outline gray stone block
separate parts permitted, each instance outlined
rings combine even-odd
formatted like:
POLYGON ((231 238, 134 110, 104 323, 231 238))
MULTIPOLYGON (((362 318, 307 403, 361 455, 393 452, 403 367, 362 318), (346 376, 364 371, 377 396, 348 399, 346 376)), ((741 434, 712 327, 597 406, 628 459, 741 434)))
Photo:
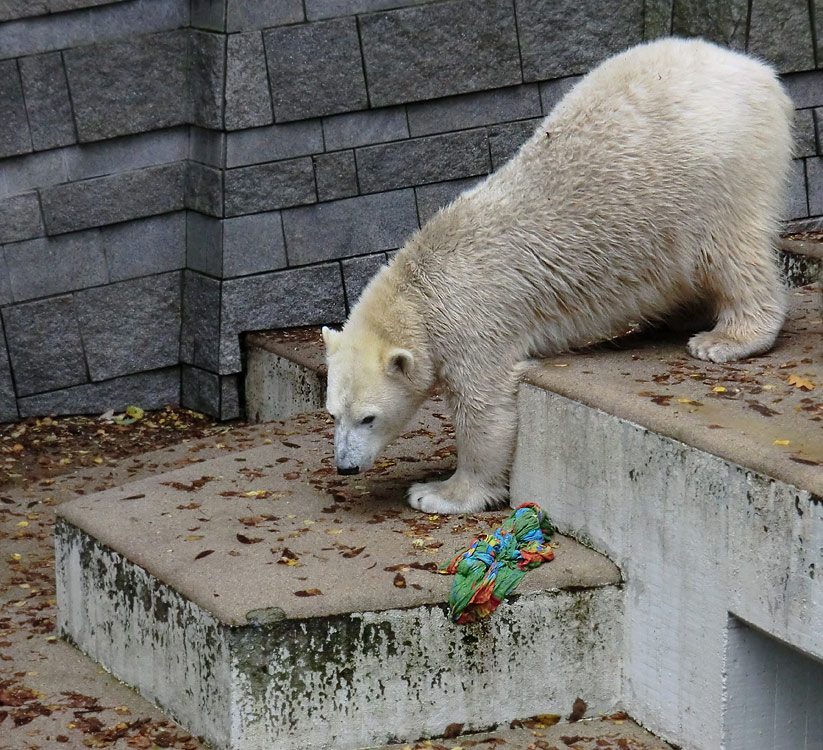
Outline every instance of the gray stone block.
POLYGON ((88 381, 82 341, 72 296, 66 295, 43 300, 5 307, 2 312, 9 352, 10 360, 18 395, 23 396, 69 386, 88 381))
POLYGON ((0 63, 0 122, 4 123, 0 131, 0 158, 25 153, 32 151, 32 145, 19 71, 16 61, 5 61, 0 63))
POLYGON ((19 59, 19 63, 33 147, 36 151, 68 145, 76 142, 76 137, 66 78, 61 53, 56 52, 19 59))
POLYGON ((184 272, 180 353, 181 362, 216 372, 219 366, 220 317, 221 282, 215 279, 188 270, 184 272))
POLYGON ((421 5, 432 0, 305 0, 307 20, 317 20, 341 16, 352 15, 381 10, 386 10, 416 5, 421 5))
POLYGON ((241 371, 239 337, 242 332, 342 321, 346 312, 339 264, 331 263, 224 281, 221 302, 222 317, 220 351, 220 374, 229 374, 241 371))
POLYGON ((370 105, 376 107, 519 84, 522 80, 513 5, 509 0, 489 0, 479 3, 463 0, 445 2, 366 15, 359 18, 370 105))
POLYGON ((0 321, 0 422, 7 422, 16 421, 19 417, 9 361, 5 336, 3 328, 2 321, 0 321))
POLYGON ((789 179, 789 189, 788 202, 785 219, 792 219, 803 218, 809 216, 809 205, 807 195, 806 172, 806 160, 802 159, 793 159, 789 179))
POLYGON ((823 153, 823 107, 813 109, 814 115, 814 119, 816 138, 816 153, 819 154, 823 153))
POLYGON ((179 270, 186 266, 186 220, 183 211, 107 227, 100 230, 108 267, 109 279, 113 282, 161 273, 179 270))
POLYGON ((75 302, 91 381, 107 380, 124 375, 175 365, 179 362, 181 315, 181 277, 177 271, 86 289, 75 294, 75 302))
POLYGON ((226 21, 226 4, 227 0, 190 0, 190 23, 193 28, 204 29, 214 31, 225 31, 226 21))
POLYGON ((348 311, 352 308, 371 279, 381 267, 387 264, 388 260, 385 253, 377 254, 343 260, 341 264, 348 311))
POLYGON ((81 144, 62 150, 68 173, 68 181, 72 182, 177 162, 185 160, 188 153, 188 137, 187 128, 179 127, 161 131, 130 135, 91 143, 81 144))
POLYGON ((224 174, 223 170, 195 162, 189 162, 186 166, 184 204, 186 208, 216 217, 222 217, 224 210, 224 174))
POLYGON ((700 37, 738 51, 744 51, 746 42, 748 9, 749 5, 748 0, 725 0, 721 2, 714 0, 674 0, 673 10, 672 33, 677 36, 700 37))
POLYGON ((794 128, 795 156, 800 157, 814 156, 817 152, 815 130, 815 123, 814 110, 809 109, 795 111, 794 128))
POLYGON ((291 266, 382 251, 397 248, 418 228, 414 192, 409 189, 358 197, 282 211, 287 251, 291 266))
POLYGON ((35 192, 30 192, 0 200, 0 244, 9 243, 44 235, 44 228, 40 211, 39 200, 35 192))
POLYGON ((787 74, 781 77, 782 81, 794 103, 796 108, 806 108, 819 106, 823 100, 823 70, 787 74))
POLYGON ((50 150, 50 151, 35 153, 20 157, 12 157, 3 160, 0 172, 0 198, 25 192, 38 187, 67 181, 67 173, 63 150, 50 150))
POLYGON ((539 83, 541 101, 543 114, 548 115, 574 85, 582 79, 582 76, 569 76, 539 83))
POLYGON ((276 122, 289 121, 365 108, 368 104, 360 51, 357 23, 353 17, 271 29, 264 32, 275 117, 276 122))
POLYGON ((225 127, 230 130, 263 126, 273 122, 272 108, 263 40, 260 32, 229 35, 227 45, 226 102, 225 127))
POLYGON ((180 403, 180 375, 179 366, 155 371, 126 376, 107 381, 86 384, 19 399, 19 409, 22 417, 37 416, 49 414, 59 415, 84 413, 99 414, 108 410, 123 411, 130 405, 137 405, 145 409, 159 409, 167 405, 180 403))
POLYGON ((355 196, 358 192, 357 174, 353 150, 347 150, 333 153, 316 155, 313 159, 317 189, 318 201, 334 200, 355 196))
POLYGON ((823 157, 814 157, 805 160, 808 190, 808 216, 818 216, 823 215, 823 157))
POLYGON ((19 301, 72 291, 107 282, 108 278, 105 256, 100 237, 100 230, 94 229, 51 238, 41 238, 5 245, 6 262, 14 301, 19 301))
POLYGON ((188 211, 186 221, 187 225, 186 248, 186 266, 190 269, 216 277, 222 276, 223 258, 223 220, 192 211, 188 211))
POLYGON ((644 40, 649 41, 670 35, 672 26, 673 4, 674 0, 645 0, 644 25, 644 40))
POLYGON ((227 139, 226 166, 230 168, 285 159, 317 153, 323 151, 323 134, 320 119, 251 129, 228 134, 227 139))
POLYGON ((241 375, 225 375, 220 377, 220 397, 221 395, 220 413, 217 415, 220 420, 228 420, 237 419, 241 417, 243 409, 241 405, 241 389, 240 385, 241 379, 241 375))
POLYGON ((111 0, 0 0, 0 21, 14 20, 51 13, 87 7, 102 4, 111 0))
POLYGON ((416 196, 419 219, 421 226, 434 216, 439 210, 452 202, 460 194, 477 185, 484 178, 469 178, 421 186, 414 188, 416 196))
POLYGON ((124 221, 147 216, 181 210, 184 204, 184 164, 177 163, 45 188, 40 191, 46 229, 49 234, 55 234, 124 221))
POLYGON ((193 30, 188 34, 188 91, 191 103, 190 120, 192 124, 207 128, 222 129, 224 122, 224 110, 226 79, 226 35, 193 30))
POLYGON ((409 131, 405 107, 390 107, 338 115, 323 119, 323 130, 326 148, 331 151, 409 138, 409 131))
POLYGON ((748 37, 748 52, 768 61, 781 72, 809 70, 815 68, 815 57, 809 4, 808 0, 753 0, 751 7, 750 25, 748 37))
POLYGON ((220 415, 220 375, 195 367, 183 365, 181 369, 181 404, 186 408, 215 417, 220 415))
POLYGON ((586 72, 607 57, 643 40, 643 0, 636 0, 614 3, 605 0, 581 3, 577 0, 561 0, 549 3, 538 0, 522 0, 516 5, 524 81, 533 81, 586 72))
POLYGON ((226 278, 276 270, 287 265, 281 218, 279 212, 271 212, 238 217, 224 220, 223 225, 223 263, 222 276, 226 278))
POLYGON ((169 0, 159 3, 155 0, 132 0, 128 2, 115 2, 87 12, 60 14, 10 22, 0 25, 0 58, 11 58, 123 39, 125 29, 133 37, 186 27, 189 23, 189 0, 169 0))
POLYGON ((534 118, 536 119, 498 125, 488 128, 488 134, 492 165, 492 169, 496 170, 512 157, 526 141, 531 137, 543 118, 534 118))
POLYGON ((290 206, 301 205, 316 202, 316 196, 312 160, 308 157, 294 159, 228 170, 225 174, 225 213, 227 217, 273 210, 290 206))
POLYGON ((302 22, 305 19, 302 0, 227 0, 227 8, 226 31, 232 32, 272 27, 302 22))
POLYGON ((96 140, 182 124, 188 120, 186 60, 188 34, 183 32, 167 32, 108 43, 91 45, 67 50, 64 57, 80 141, 96 140))
POLYGON ((357 169, 361 190, 368 193, 489 173, 490 161, 487 135, 484 129, 465 131, 361 148, 356 151, 357 169))
POLYGON ((188 158, 212 167, 223 168, 224 154, 226 146, 226 133, 198 128, 193 125, 189 130, 188 153, 188 158))
POLYGON ((5 305, 11 303, 13 300, 13 296, 11 290, 5 256, 2 246, 0 246, 0 305, 5 305))
POLYGON ((463 95, 410 105, 407 107, 410 133, 414 137, 541 116, 542 111, 539 90, 537 83, 463 95))

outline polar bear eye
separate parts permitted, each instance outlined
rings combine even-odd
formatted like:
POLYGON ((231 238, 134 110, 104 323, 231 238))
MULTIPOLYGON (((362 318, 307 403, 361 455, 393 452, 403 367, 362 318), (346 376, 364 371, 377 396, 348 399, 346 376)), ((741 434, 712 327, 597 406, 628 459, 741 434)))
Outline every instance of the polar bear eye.
POLYGON ((362 419, 361 422, 362 425, 369 425, 373 423, 375 419, 375 416, 371 415, 362 419))

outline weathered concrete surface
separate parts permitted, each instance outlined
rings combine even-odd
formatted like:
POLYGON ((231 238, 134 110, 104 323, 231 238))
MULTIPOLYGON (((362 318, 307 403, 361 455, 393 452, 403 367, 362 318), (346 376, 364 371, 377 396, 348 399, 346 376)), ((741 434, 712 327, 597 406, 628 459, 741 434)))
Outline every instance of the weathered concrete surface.
POLYGON ((556 560, 529 574, 515 597, 488 621, 465 629, 450 624, 445 607, 451 581, 434 570, 475 535, 495 526, 505 513, 450 517, 420 515, 404 506, 402 489, 416 477, 448 470, 455 449, 435 400, 417 429, 400 440, 370 474, 354 478, 338 478, 331 464, 331 425, 323 414, 303 415, 271 430, 269 444, 63 504, 57 534, 58 625, 63 633, 187 727, 222 748, 350 748, 388 740, 437 735, 455 721, 474 729, 564 707, 581 694, 594 712, 614 708, 620 667, 614 648, 622 641, 620 574, 607 559, 566 538, 557 538, 556 560), (534 680, 529 692, 520 689, 523 673, 534 680))
POLYGON ((246 338, 246 360, 245 393, 247 418, 254 423, 282 420, 304 412, 322 409, 325 404, 325 374, 320 329, 315 327, 267 333, 248 334, 246 338))
POLYGON ((651 430, 727 460, 823 495, 823 361, 819 358, 823 342, 823 320, 817 306, 817 290, 812 285, 790 291, 791 310, 775 348, 765 355, 741 362, 717 364, 694 359, 684 350, 688 334, 628 337, 582 352, 549 358, 527 373, 526 382, 642 425, 651 430), (790 382, 791 377, 800 378, 795 386, 790 382))
MULTIPOLYGON (((823 443, 820 431, 823 409, 816 393, 823 376, 818 359, 823 324, 814 309, 815 289, 796 290, 792 317, 774 353, 743 363, 712 365, 687 358, 681 344, 644 339, 618 347, 550 359, 530 372, 519 394, 519 437, 511 488, 512 504, 528 499, 542 504, 565 532, 587 541, 619 563, 626 579, 623 698, 629 711, 665 738, 694 750, 723 747, 735 699, 724 680, 728 666, 729 613, 813 658, 823 659, 823 583, 817 571, 823 549, 823 443), (791 374, 810 380, 812 391, 788 383, 791 374)), ((819 696, 797 697, 793 719, 799 721, 820 708, 819 696)), ((810 735, 799 747, 817 747, 810 735)), ((776 711, 774 702, 761 710, 776 711)))

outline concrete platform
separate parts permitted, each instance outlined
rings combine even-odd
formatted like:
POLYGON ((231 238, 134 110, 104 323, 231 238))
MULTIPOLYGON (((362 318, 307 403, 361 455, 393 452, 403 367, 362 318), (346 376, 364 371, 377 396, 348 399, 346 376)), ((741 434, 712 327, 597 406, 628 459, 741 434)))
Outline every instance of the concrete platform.
POLYGON ((430 404, 418 428, 400 440, 373 471, 363 477, 338 477, 331 466, 330 425, 323 414, 304 415, 271 428, 272 443, 68 502, 59 508, 56 532, 56 568, 60 633, 216 748, 334 748, 338 750, 439 735, 455 721, 474 731, 531 714, 564 712, 581 695, 594 713, 614 710, 621 666, 615 650, 621 642, 622 587, 619 570, 607 559, 568 538, 557 537, 556 560, 529 574, 516 595, 484 623, 460 628, 449 621, 445 605, 452 580, 435 569, 475 536, 497 525, 505 513, 460 517, 427 516, 408 509, 401 500, 407 482, 449 469, 455 449, 437 402, 430 404), (530 677, 530 690, 521 689, 524 674, 530 677))
POLYGON ((814 286, 793 290, 791 316, 773 352, 745 362, 718 366, 688 358, 681 339, 638 337, 572 355, 549 358, 530 370, 519 392, 519 437, 511 485, 512 504, 528 498, 548 509, 564 531, 582 539, 618 562, 626 578, 622 696, 628 711, 660 735, 685 748, 765 748, 818 749, 823 747, 823 581, 819 573, 823 555, 823 328, 814 286))

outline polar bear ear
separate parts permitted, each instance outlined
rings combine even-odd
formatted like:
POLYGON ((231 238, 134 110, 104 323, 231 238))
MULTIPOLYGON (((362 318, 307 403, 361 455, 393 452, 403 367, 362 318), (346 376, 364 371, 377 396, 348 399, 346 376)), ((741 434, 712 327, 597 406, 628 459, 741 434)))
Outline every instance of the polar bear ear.
POLYGON ((341 332, 330 328, 326 326, 323 326, 322 331, 322 335, 327 354, 333 354, 337 349, 339 345, 339 340, 341 332))
POLYGON ((414 362, 414 358, 411 352, 405 349, 399 348, 394 348, 389 351, 387 358, 386 370, 389 375, 402 375, 410 379, 414 362))

